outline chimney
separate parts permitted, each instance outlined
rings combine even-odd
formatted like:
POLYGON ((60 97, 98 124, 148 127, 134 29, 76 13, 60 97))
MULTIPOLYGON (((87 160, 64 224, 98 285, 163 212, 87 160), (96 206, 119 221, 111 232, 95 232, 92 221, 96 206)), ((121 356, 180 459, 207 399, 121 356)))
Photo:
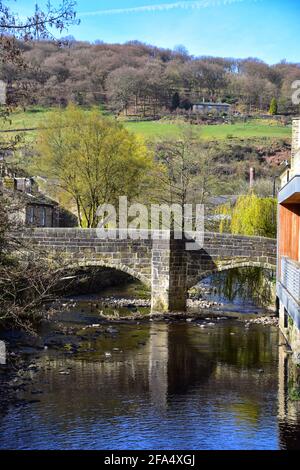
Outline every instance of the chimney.
POLYGON ((254 184, 255 180, 255 169, 256 168, 250 167, 250 189, 253 189, 254 184))

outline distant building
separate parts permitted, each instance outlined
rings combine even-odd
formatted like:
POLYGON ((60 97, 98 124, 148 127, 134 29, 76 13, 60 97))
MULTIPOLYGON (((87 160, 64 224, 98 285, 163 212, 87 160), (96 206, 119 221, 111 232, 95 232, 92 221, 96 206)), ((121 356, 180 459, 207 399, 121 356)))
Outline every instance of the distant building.
POLYGON ((278 195, 278 248, 277 271, 277 296, 279 304, 279 308, 280 328, 300 363, 300 118, 293 120, 292 154, 290 166, 286 161, 286 166, 281 176, 281 188, 278 195))
POLYGON ((5 176, 0 176, 0 191, 4 192, 7 196, 12 198, 18 205, 18 218, 21 223, 28 227, 74 227, 78 226, 78 221, 75 215, 61 207, 58 203, 40 192, 37 184, 33 178, 23 177, 18 177, 12 176, 7 170, 5 176))
POLYGON ((226 103, 205 102, 200 102, 202 103, 197 103, 193 105, 193 112, 196 113, 208 113, 213 111, 219 113, 229 113, 231 109, 231 105, 226 103))
POLYGON ((0 105, 5 105, 7 100, 7 87, 5 82, 1 80, 0 81, 0 105))

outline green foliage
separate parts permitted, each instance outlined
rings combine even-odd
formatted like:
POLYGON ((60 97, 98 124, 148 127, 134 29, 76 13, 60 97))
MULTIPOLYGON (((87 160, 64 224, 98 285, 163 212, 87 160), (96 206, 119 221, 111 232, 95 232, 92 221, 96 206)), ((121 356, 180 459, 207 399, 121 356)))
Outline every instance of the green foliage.
POLYGON ((180 97, 178 92, 175 92, 172 97, 171 110, 174 111, 178 108, 179 108, 180 104, 180 97))
POLYGON ((272 115, 277 115, 278 113, 278 104, 276 98, 273 98, 271 101, 270 107, 269 109, 269 113, 272 115))
POLYGON ((129 200, 138 197, 149 178, 153 164, 153 159, 142 139, 130 133, 118 121, 103 116, 96 108, 89 113, 71 104, 66 110, 58 110, 52 113, 44 124, 40 137, 38 146, 40 155, 37 162, 39 169, 47 176, 56 180, 62 193, 70 197, 79 219, 80 225, 84 227, 95 227, 97 223, 97 208, 104 203, 117 205, 119 196, 127 195, 129 200))
POLYGON ((217 289, 220 296, 225 296, 228 300, 232 302, 238 299, 246 300, 250 298, 254 301, 256 305, 263 307, 267 307, 275 302, 274 293, 275 293, 273 273, 267 270, 262 269, 258 267, 249 267, 247 268, 234 268, 224 272, 217 273, 214 277, 214 285, 217 289))
POLYGON ((234 234, 241 234, 251 236, 260 236, 274 238, 276 237, 276 211, 277 203, 276 199, 270 198, 261 198, 252 193, 248 195, 239 197, 232 213, 231 226, 231 232, 234 234))
POLYGON ((218 207, 216 211, 216 215, 218 216, 220 221, 219 224, 219 229, 220 233, 229 232, 230 232, 231 225, 232 209, 231 205, 228 203, 222 205, 218 207))
POLYGON ((288 383, 288 391, 289 399, 292 401, 300 401, 300 386, 299 384, 295 378, 296 377, 291 377, 288 383))
POLYGON ((268 197, 263 198, 258 196, 253 193, 240 196, 233 208, 228 204, 222 206, 218 208, 217 212, 221 217, 219 228, 220 232, 230 232, 234 234, 238 234, 250 236, 261 236, 265 237, 276 238, 276 211, 277 203, 276 199, 268 197))

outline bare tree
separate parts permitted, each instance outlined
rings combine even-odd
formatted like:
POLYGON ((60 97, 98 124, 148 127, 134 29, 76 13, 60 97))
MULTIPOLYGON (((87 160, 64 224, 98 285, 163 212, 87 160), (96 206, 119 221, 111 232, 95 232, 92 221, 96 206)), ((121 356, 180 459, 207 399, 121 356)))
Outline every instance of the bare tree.
POLYGON ((64 262, 60 259, 53 259, 51 265, 47 259, 47 254, 39 251, 21 236, 21 232, 24 228, 20 224, 19 216, 20 202, 16 199, 0 193, 0 322, 33 332, 32 323, 42 318, 43 306, 46 302, 51 300, 58 287, 64 268, 64 262))
MULTIPOLYGON (((56 30, 61 32, 70 25, 78 22, 76 18, 75 8, 76 2, 73 0, 61 0, 60 4, 56 6, 49 0, 43 9, 36 3, 35 10, 31 15, 24 19, 10 9, 7 1, 0 1, 0 69, 4 66, 14 66, 19 71, 28 69, 28 64, 23 60, 22 49, 18 40, 27 41, 34 39, 38 40, 40 39, 53 38, 53 32, 56 30)), ((12 109, 16 105, 21 104, 28 92, 29 85, 26 79, 26 72, 23 72, 23 79, 17 82, 17 86, 13 87, 11 78, 7 77, 6 104, 0 107, 0 119, 7 120, 12 109)), ((19 139, 6 139, 3 143, 0 139, 0 150, 2 154, 15 149, 19 139)))
POLYGON ((182 206, 187 203, 194 203, 203 204, 212 192, 216 184, 217 180, 215 168, 213 161, 213 153, 209 146, 205 145, 192 130, 187 129, 182 131, 182 136, 180 140, 174 141, 165 141, 158 144, 157 151, 157 159, 166 167, 166 172, 161 174, 161 181, 163 190, 162 199, 169 203, 176 203, 182 206))
POLYGON ((68 26, 77 21, 75 10, 76 2, 73 0, 61 0, 61 4, 55 7, 51 1, 49 0, 43 9, 37 3, 34 12, 25 19, 21 18, 10 9, 6 2, 0 1, 0 31, 2 36, 4 37, 8 35, 15 38, 21 38, 26 40, 31 39, 43 39, 53 37, 52 31, 56 29, 61 32, 68 26))

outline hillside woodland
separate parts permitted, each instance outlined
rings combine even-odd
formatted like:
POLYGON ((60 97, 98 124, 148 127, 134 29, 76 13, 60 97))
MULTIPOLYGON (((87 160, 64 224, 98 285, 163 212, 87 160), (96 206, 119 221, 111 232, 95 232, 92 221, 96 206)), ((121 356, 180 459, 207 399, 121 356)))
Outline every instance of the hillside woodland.
POLYGON ((282 114, 299 113, 299 108, 291 103, 292 83, 300 78, 300 64, 282 62, 271 66, 256 58, 243 59, 210 57, 193 57, 181 46, 168 50, 133 41, 122 45, 116 44, 77 42, 71 36, 59 42, 44 40, 19 42, 25 67, 20 67, 15 63, 8 62, 1 65, 0 78, 9 84, 10 98, 26 105, 41 105, 45 106, 64 105, 71 101, 80 105, 103 105, 111 111, 154 116, 162 111, 189 110, 193 103, 204 100, 222 101, 233 104, 242 112, 269 111, 272 100, 276 100, 277 112, 282 114))

